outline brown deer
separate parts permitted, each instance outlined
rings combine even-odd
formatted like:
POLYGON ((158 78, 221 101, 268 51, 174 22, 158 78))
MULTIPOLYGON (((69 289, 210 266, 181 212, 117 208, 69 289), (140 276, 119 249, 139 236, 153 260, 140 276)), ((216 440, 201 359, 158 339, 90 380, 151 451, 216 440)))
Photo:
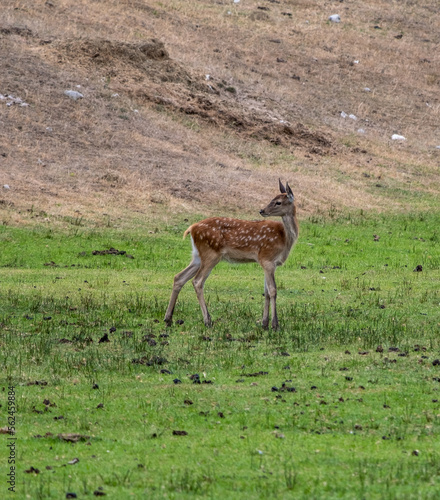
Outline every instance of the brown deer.
POLYGON ((282 222, 274 221, 250 221, 219 217, 208 218, 192 225, 184 232, 184 239, 190 232, 192 241, 193 253, 192 261, 189 266, 175 276, 173 288, 170 300, 164 320, 169 327, 172 323, 172 318, 176 302, 180 291, 185 284, 193 278, 193 285, 202 311, 205 325, 210 327, 212 323, 204 298, 203 292, 204 284, 213 268, 223 259, 233 263, 258 262, 263 268, 265 277, 264 288, 265 302, 262 323, 263 328, 267 329, 269 322, 269 309, 271 305, 272 319, 272 329, 278 329, 278 320, 276 308, 276 302, 277 292, 275 280, 275 273, 276 267, 282 265, 286 260, 298 237, 299 229, 296 213, 294 195, 288 183, 284 186, 279 179, 279 186, 281 194, 277 195, 260 213, 263 217, 278 216, 282 218, 282 222))

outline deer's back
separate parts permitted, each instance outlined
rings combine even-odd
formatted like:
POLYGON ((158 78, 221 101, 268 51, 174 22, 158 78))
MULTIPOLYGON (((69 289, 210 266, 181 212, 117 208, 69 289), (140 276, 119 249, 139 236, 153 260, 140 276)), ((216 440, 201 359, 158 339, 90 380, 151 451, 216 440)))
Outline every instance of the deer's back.
POLYGON ((281 222, 267 220, 257 221, 251 221, 219 217, 212 217, 193 224, 188 230, 191 234, 194 243, 201 254, 205 248, 221 253, 223 258, 232 262, 244 262, 259 261, 263 253, 277 253, 285 245, 286 239, 284 227, 281 222))

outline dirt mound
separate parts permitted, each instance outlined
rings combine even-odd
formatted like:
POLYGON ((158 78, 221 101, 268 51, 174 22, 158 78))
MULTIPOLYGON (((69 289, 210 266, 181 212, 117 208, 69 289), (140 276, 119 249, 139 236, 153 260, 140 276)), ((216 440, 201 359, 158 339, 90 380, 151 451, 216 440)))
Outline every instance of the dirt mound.
MULTIPOLYGON (((69 39, 53 43, 62 62, 73 64, 81 68, 89 68, 94 67, 100 70, 105 70, 110 77, 118 77, 126 83, 137 82, 147 79, 155 83, 162 83, 166 82, 187 84, 192 82, 192 77, 183 67, 172 60, 164 46, 163 42, 153 39, 148 42, 136 43, 131 43, 102 39, 69 39)), ((128 91, 131 85, 125 85, 128 91)), ((198 90, 202 90, 202 86, 197 86, 198 90)))
POLYGON ((104 70, 114 81, 112 88, 120 94, 124 93, 138 100, 162 105, 176 112, 198 117, 217 127, 233 129, 235 133, 239 133, 258 140, 263 140, 286 147, 302 147, 315 154, 328 154, 332 148, 331 140, 319 132, 312 132, 300 123, 292 125, 275 120, 264 107, 255 104, 249 105, 249 100, 237 95, 237 91, 218 82, 207 81, 205 76, 188 71, 180 64, 172 60, 163 42, 153 39, 148 42, 138 43, 129 43, 103 39, 69 39, 53 43, 62 61, 81 69, 94 67, 100 71, 104 70))
POLYGON ((313 132, 301 123, 292 124, 274 120, 262 109, 257 110, 249 107, 239 101, 220 92, 215 92, 200 94, 191 93, 183 98, 185 93, 175 94, 152 93, 147 89, 143 88, 137 90, 134 94, 136 98, 149 100, 186 114, 199 117, 220 128, 227 127, 237 133, 259 140, 264 140, 287 148, 292 147, 305 148, 309 153, 322 155, 330 153, 335 147, 332 143, 331 139, 321 132, 313 132))
POLYGON ((157 40, 153 39, 149 42, 136 44, 102 39, 69 39, 64 41, 56 43, 56 47, 64 50, 72 57, 82 56, 92 58, 96 63, 105 64, 110 64, 115 60, 124 60, 138 67, 151 60, 170 60, 169 55, 165 48, 163 43, 157 40))

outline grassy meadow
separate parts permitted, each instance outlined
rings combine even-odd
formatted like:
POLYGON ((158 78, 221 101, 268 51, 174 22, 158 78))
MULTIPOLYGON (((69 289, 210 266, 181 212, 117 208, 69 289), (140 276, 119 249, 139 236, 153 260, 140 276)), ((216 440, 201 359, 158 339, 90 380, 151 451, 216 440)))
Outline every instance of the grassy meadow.
MULTIPOLYGON (((259 266, 219 264, 206 283, 206 298, 215 326, 206 330, 192 285, 188 284, 181 292, 171 329, 162 323, 174 275, 190 262, 190 243, 180 236, 192 220, 154 227, 96 228, 75 220, 68 229, 49 225, 26 228, 0 226, 0 348, 2 422, 6 423, 8 386, 14 386, 16 402, 16 491, 10 498, 52 499, 103 496, 110 498, 259 498, 434 499, 440 496, 440 343, 440 263, 438 213, 413 213, 397 215, 331 212, 302 221, 300 238, 285 266, 277 270, 280 331, 261 330, 263 275, 259 266)), ((8 448, 2 447, 1 473, 5 492, 8 448)))

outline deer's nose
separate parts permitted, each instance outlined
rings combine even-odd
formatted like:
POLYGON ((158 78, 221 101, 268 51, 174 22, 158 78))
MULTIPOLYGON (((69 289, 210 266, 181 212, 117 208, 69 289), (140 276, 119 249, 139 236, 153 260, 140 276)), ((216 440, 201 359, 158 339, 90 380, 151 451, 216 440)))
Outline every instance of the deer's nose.
POLYGON ((264 209, 262 209, 259 211, 260 215, 262 215, 263 217, 264 213, 264 209))

